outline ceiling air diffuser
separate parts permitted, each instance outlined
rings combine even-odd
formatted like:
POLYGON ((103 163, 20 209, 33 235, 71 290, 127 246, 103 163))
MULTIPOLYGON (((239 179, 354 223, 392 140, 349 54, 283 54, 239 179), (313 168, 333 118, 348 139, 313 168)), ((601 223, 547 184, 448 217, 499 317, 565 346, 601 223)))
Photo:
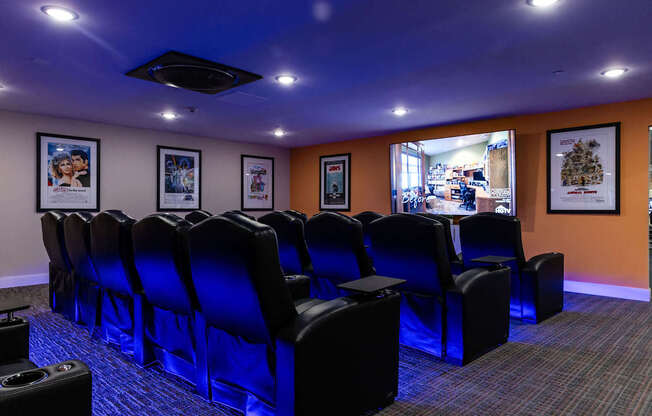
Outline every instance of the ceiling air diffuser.
POLYGON ((261 79, 263 77, 246 71, 177 52, 171 51, 125 74, 133 77, 166 85, 171 87, 180 88, 207 94, 214 94, 248 83, 261 79))

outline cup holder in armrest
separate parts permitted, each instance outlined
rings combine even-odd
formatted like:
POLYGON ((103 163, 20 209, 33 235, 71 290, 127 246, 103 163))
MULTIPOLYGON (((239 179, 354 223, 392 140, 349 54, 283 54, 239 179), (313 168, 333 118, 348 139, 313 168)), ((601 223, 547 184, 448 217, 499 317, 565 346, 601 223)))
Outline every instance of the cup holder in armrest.
POLYGON ((40 370, 35 370, 25 371, 11 376, 4 379, 1 384, 4 387, 10 388, 27 386, 28 385, 32 385, 41 381, 48 376, 47 372, 40 370))

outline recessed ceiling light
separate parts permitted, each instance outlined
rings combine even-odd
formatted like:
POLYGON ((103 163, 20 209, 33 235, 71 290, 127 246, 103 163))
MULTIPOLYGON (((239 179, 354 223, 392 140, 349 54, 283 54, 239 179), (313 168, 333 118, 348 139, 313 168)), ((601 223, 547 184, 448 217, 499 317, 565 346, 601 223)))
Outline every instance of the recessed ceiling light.
POLYGON ((56 6, 41 6, 41 11, 49 16, 55 20, 62 22, 65 22, 75 20, 79 18, 79 15, 75 12, 71 10, 56 6))
POLYGON ((563 154, 562 153, 558 153, 554 156, 559 157, 563 157, 563 154))
POLYGON ((278 128, 274 130, 273 134, 277 137, 282 137, 286 135, 286 133, 283 129, 279 128, 278 128))
POLYGON ((601 72, 601 76, 602 75, 609 78, 617 78, 625 74, 628 70, 627 68, 612 68, 601 72))
POLYGON ((537 7, 547 7, 551 6, 559 1, 560 0, 527 0, 527 2, 530 6, 537 7))
POLYGON ((280 75, 275 77, 276 81, 282 85, 286 85, 285 86, 294 84, 297 80, 298 79, 296 76, 284 74, 285 75, 280 75))
POLYGON ((65 150, 63 147, 60 146, 56 148, 57 151, 62 152, 65 150))
POLYGON ((161 115, 161 117, 167 120, 174 120, 179 117, 178 116, 176 113, 167 111, 168 112, 163 112, 161 115))
POLYGON ((392 110, 393 114, 399 117, 401 117, 407 114, 408 110, 406 108, 402 107, 397 107, 392 110))

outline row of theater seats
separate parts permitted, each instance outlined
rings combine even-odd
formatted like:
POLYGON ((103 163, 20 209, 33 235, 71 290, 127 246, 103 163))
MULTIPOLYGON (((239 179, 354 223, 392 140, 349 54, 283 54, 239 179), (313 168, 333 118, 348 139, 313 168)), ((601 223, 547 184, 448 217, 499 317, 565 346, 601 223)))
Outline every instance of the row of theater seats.
POLYGON ((357 415, 390 404, 398 392, 398 346, 400 295, 389 292, 373 296, 354 295, 327 300, 309 297, 310 278, 305 276, 285 276, 280 265, 276 231, 237 212, 208 217, 195 225, 173 214, 153 214, 138 221, 119 211, 111 210, 94 216, 84 213, 49 212, 42 217, 43 237, 50 259, 53 282, 52 297, 53 308, 86 325, 102 339, 116 344, 140 366, 158 362, 168 371, 184 378, 195 385, 198 393, 207 399, 222 403, 249 415, 357 415))
MULTIPOLYGON (((85 322, 100 321, 101 337, 118 343, 141 364, 159 360, 165 368, 195 383, 200 394, 244 411, 253 404, 271 409, 303 409, 296 414, 321 414, 308 403, 322 403, 312 388, 319 385, 323 394, 336 394, 333 406, 357 398, 351 414, 380 405, 395 394, 397 363, 396 332, 401 344, 416 348, 456 364, 465 364, 508 340, 510 316, 536 323, 562 310, 563 255, 551 252, 526 261, 523 254, 519 219, 500 215, 477 214, 460 221, 463 257, 455 253, 448 219, 429 214, 384 216, 367 211, 352 218, 327 211, 310 218, 293 211, 268 213, 257 220, 239 211, 230 211, 216 217, 202 210, 188 214, 185 221, 175 215, 157 214, 136 222, 120 212, 108 211, 93 218, 86 214, 74 214, 62 220, 62 214, 52 213, 43 217, 45 246, 47 216, 59 217, 71 266, 51 269, 54 277, 69 274, 76 290, 77 317, 85 322), (327 334, 338 337, 337 347, 316 335, 310 342, 295 330, 294 335, 310 344, 317 355, 296 360, 302 349, 281 339, 288 314, 295 320, 320 327, 321 313, 353 305, 371 312, 360 320, 341 314, 346 325, 335 324, 327 334), (338 284, 376 274, 404 279, 408 282, 398 288, 401 297, 387 295, 374 303, 338 288, 338 284), (506 267, 478 267, 470 260, 486 255, 498 255, 517 258, 506 267), (362 386, 333 390, 342 383, 337 374, 324 369, 342 371, 346 368, 359 370, 340 373, 362 386), (120 275, 123 282, 132 282, 130 292, 112 282, 120 275), (292 313, 287 313, 285 291, 289 292, 292 313), (86 309, 100 311, 98 315, 82 312, 86 309), (74 249, 86 245, 85 254, 74 249), (360 327, 365 329, 363 338, 358 338, 360 327), (318 363, 328 363, 317 373, 318 363), (364 359, 355 356, 363 350, 364 359)), ((59 296, 55 283, 55 310, 59 296)))
MULTIPOLYGON (((428 213, 419 213, 414 215, 427 218, 440 223, 443 227, 444 238, 438 242, 437 246, 442 258, 447 258, 452 272, 458 274, 477 266, 472 260, 476 258, 488 255, 511 257, 516 259, 505 263, 510 269, 510 317, 530 323, 538 323, 562 311, 563 298, 564 255, 560 253, 552 252, 538 255, 527 260, 523 249, 520 220, 516 217, 488 212, 483 212, 462 218, 459 222, 461 253, 457 253, 453 244, 451 229, 451 222, 447 217, 428 213)), ((366 246, 373 252, 374 247, 371 238, 374 229, 373 223, 385 216, 374 212, 367 211, 354 216, 363 226, 366 246)), ((411 215, 399 214, 404 218, 398 222, 406 222, 411 215)), ((417 246, 418 242, 414 241, 412 245, 417 246)))

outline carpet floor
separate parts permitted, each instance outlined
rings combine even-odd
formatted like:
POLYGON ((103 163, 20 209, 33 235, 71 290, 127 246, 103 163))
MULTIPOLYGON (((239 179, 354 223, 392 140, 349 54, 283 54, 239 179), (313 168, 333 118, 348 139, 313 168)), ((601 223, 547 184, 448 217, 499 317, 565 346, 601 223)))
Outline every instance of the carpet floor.
MULTIPOLYGON (((531 325, 512 321, 509 342, 464 367, 455 367, 406 347, 400 349, 399 395, 394 404, 378 412, 377 416, 497 415, 652 415, 652 307, 650 303, 566 293, 564 312, 538 325, 531 325)), ((141 369, 112 347, 90 337, 84 329, 49 311, 46 285, 0 290, 0 301, 10 298, 26 299, 34 306, 21 315, 29 317, 31 324, 31 359, 40 366, 75 358, 87 362, 93 373, 93 414, 97 416, 198 415, 236 415, 240 414, 224 406, 207 403, 194 394, 192 385, 165 373, 157 366, 141 369)))

